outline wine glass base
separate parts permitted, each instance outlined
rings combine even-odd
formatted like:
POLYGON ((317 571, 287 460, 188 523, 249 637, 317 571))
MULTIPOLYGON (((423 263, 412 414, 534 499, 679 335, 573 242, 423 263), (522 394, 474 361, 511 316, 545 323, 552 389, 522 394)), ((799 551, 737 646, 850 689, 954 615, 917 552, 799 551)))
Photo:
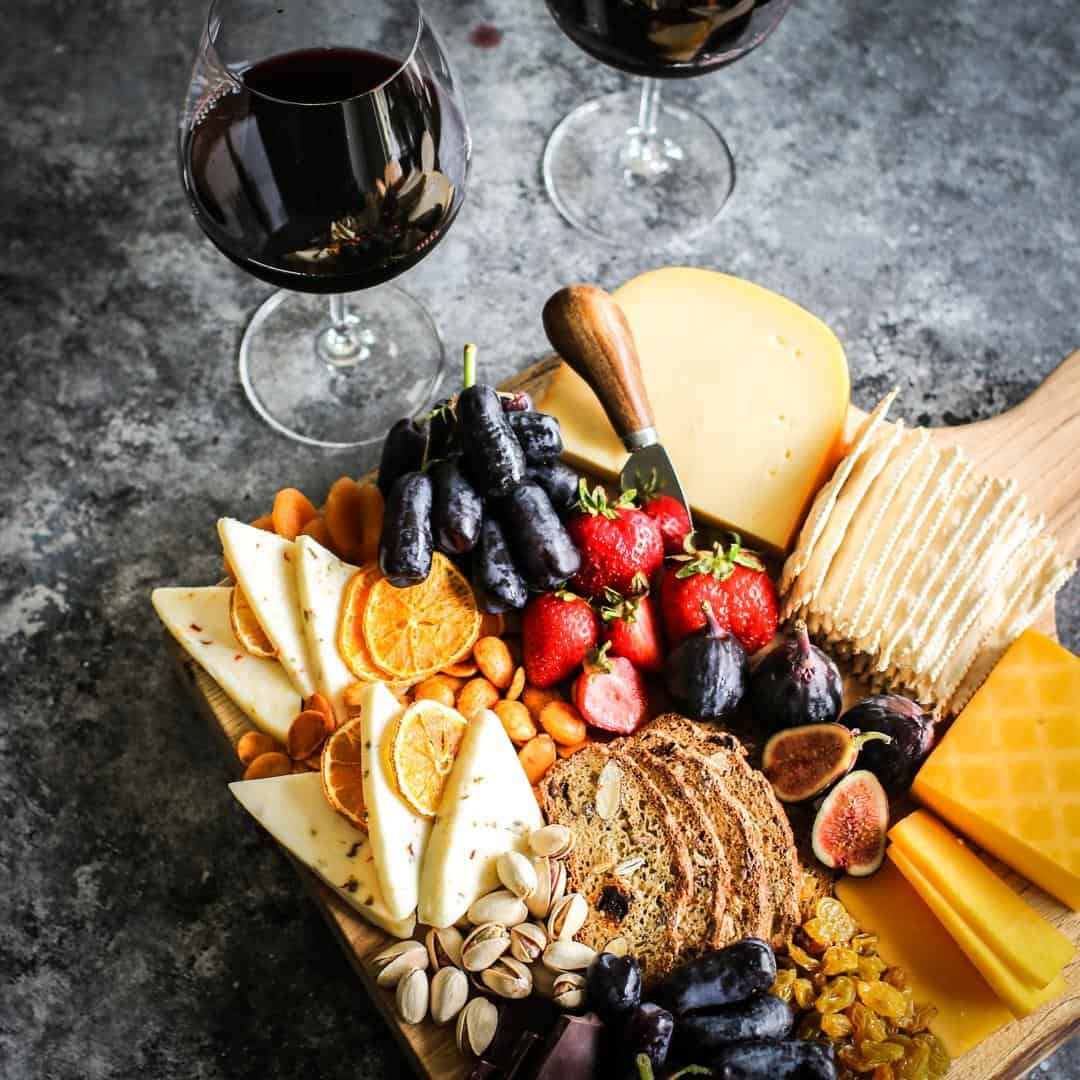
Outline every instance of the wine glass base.
POLYGON ((446 360, 443 343, 429 313, 418 301, 394 286, 385 285, 347 296, 346 333, 330 324, 328 297, 281 290, 271 295, 256 311, 244 333, 239 352, 239 375, 248 399, 258 414, 276 431, 306 445, 337 449, 365 446, 382 439, 391 424, 403 416, 419 416, 433 404, 446 360))
POLYGON ((616 92, 584 103, 565 117, 551 134, 542 160, 545 188, 561 214, 573 225, 604 242, 616 244, 662 244, 694 236, 712 225, 734 187, 735 167, 731 151, 719 131, 701 114, 678 105, 659 102, 655 135, 638 128, 640 96, 637 92, 616 92))

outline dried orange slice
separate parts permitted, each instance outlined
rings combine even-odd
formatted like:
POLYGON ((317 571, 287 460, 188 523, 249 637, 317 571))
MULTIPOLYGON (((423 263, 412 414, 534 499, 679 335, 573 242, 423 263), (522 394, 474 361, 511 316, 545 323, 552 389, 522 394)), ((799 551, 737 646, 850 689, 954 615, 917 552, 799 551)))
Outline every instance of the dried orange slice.
POLYGON ((408 707, 398 721, 389 751, 391 769, 399 792, 404 800, 420 815, 431 818, 437 812, 443 789, 468 725, 463 716, 455 710, 433 700, 421 700, 408 707))
POLYGON ((382 578, 373 585, 364 611, 363 636, 373 663, 398 680, 417 680, 439 671, 467 655, 479 636, 481 617, 469 583, 445 555, 436 552, 426 581, 414 586, 399 589, 382 578))
POLYGON ((363 791, 362 738, 360 720, 356 718, 335 731, 324 743, 320 764, 320 771, 324 793, 330 805, 360 829, 367 831, 367 817, 363 791))
POLYGON ((254 612, 239 585, 234 585, 230 599, 229 614, 231 628, 235 636, 244 649, 252 655, 264 658, 272 658, 277 655, 276 650, 258 622, 254 612))
POLYGON ((377 566, 369 565, 360 568, 347 584, 343 598, 337 633, 337 647, 341 658, 354 676, 364 682, 380 681, 388 678, 388 674, 376 665, 369 652, 364 631, 365 613, 373 587, 382 575, 377 566))

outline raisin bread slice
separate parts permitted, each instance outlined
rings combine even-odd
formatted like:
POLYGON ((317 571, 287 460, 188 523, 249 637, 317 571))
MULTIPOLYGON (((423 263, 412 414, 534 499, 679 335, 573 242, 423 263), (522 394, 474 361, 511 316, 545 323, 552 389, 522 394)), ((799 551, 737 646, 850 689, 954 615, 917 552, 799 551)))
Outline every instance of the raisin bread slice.
POLYGON ((681 949, 684 959, 698 955, 714 946, 722 932, 724 916, 731 887, 731 870, 711 820, 693 790, 687 787, 666 763, 631 741, 621 749, 613 747, 619 760, 627 758, 642 768, 664 798, 678 829, 688 846, 693 876, 692 895, 683 919, 677 928, 682 944, 681 949))
POLYGON ((640 767, 618 758, 601 745, 594 744, 555 764, 538 786, 541 807, 549 823, 563 823, 575 833, 575 846, 567 858, 568 890, 583 893, 589 904, 589 916, 576 938, 600 952, 615 937, 626 938, 630 953, 639 959, 646 985, 652 985, 675 968, 681 944, 677 931, 691 897, 692 870, 687 847, 659 791, 640 767))

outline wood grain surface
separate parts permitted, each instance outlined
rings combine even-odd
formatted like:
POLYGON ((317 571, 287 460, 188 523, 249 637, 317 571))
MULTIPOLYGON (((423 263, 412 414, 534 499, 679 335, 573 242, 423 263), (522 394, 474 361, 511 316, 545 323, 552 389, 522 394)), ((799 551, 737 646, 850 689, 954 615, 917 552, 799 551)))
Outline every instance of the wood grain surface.
MULTIPOLYGON (((1071 355, 1028 400, 998 417, 966 426, 935 430, 932 435, 940 445, 961 445, 979 468, 1000 477, 1012 477, 1027 494, 1033 509, 1046 515, 1049 527, 1072 558, 1080 554, 1080 469, 1074 459, 1080 446, 1080 353, 1071 355)), ((345 951, 375 1007, 381 1012, 417 1075, 425 1080, 459 1080, 469 1071, 454 1046, 453 1027, 437 1028, 429 1021, 417 1026, 401 1025, 394 1012, 392 995, 374 985, 369 959, 389 938, 367 923, 290 856, 307 889, 345 951)), ((1080 1027, 1080 960, 1074 960, 1065 971, 1067 990, 1064 996, 1025 1020, 1012 1022, 954 1063, 949 1080, 1013 1080, 1022 1076, 1080 1027)), ((185 684, 240 772, 233 748, 250 723, 206 674, 173 644, 185 684)), ((1080 916, 992 860, 988 860, 1034 907, 1075 942, 1080 942, 1080 916)), ((543 390, 560 361, 552 356, 535 365, 507 384, 506 389, 526 389, 542 407, 543 390)), ((1039 623, 1044 632, 1055 633, 1052 611, 1039 623)), ((854 422, 860 414, 852 409, 854 422)))

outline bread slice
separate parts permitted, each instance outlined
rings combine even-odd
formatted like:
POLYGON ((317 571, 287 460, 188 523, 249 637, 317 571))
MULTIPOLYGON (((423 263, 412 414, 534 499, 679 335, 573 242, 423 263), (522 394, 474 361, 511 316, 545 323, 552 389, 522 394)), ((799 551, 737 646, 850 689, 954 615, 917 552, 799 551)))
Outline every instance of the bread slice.
POLYGON ((698 724, 676 714, 665 714, 655 720, 650 729, 667 736, 685 749, 693 749, 705 755, 714 768, 718 770, 731 794, 749 810, 758 821, 764 846, 763 853, 772 894, 773 917, 770 931, 765 937, 776 947, 787 943, 800 921, 800 901, 802 877, 790 822, 764 774, 748 765, 744 746, 732 734, 710 725, 698 724))
POLYGON ((693 875, 693 891, 685 915, 678 927, 684 957, 695 956, 715 946, 723 935, 723 921, 731 888, 731 871, 711 819, 694 793, 665 762, 631 741, 621 750, 616 750, 616 756, 621 760, 627 757, 642 768, 665 800, 680 833, 688 846, 693 875))
POLYGON ((769 879, 765 863, 765 846, 760 827, 753 815, 730 792, 718 770, 713 767, 705 755, 683 747, 662 730, 650 724, 634 737, 641 749, 668 765, 683 787, 698 799, 712 822, 730 869, 731 883, 727 905, 715 944, 724 945, 750 935, 768 939, 773 921, 773 910, 769 879))
POLYGON ((575 834, 575 847, 567 858, 568 890, 582 892, 589 904, 589 916, 576 938, 600 952, 615 937, 625 937, 631 954, 640 960, 645 983, 650 986, 670 972, 678 962, 681 942, 677 929, 682 924, 691 895, 692 870, 688 850, 662 795, 640 767, 615 755, 601 745, 593 744, 554 765, 539 786, 541 808, 549 822, 566 824, 575 834), (611 763, 610 775, 618 789, 618 798, 598 807, 598 790, 602 770, 611 763))

